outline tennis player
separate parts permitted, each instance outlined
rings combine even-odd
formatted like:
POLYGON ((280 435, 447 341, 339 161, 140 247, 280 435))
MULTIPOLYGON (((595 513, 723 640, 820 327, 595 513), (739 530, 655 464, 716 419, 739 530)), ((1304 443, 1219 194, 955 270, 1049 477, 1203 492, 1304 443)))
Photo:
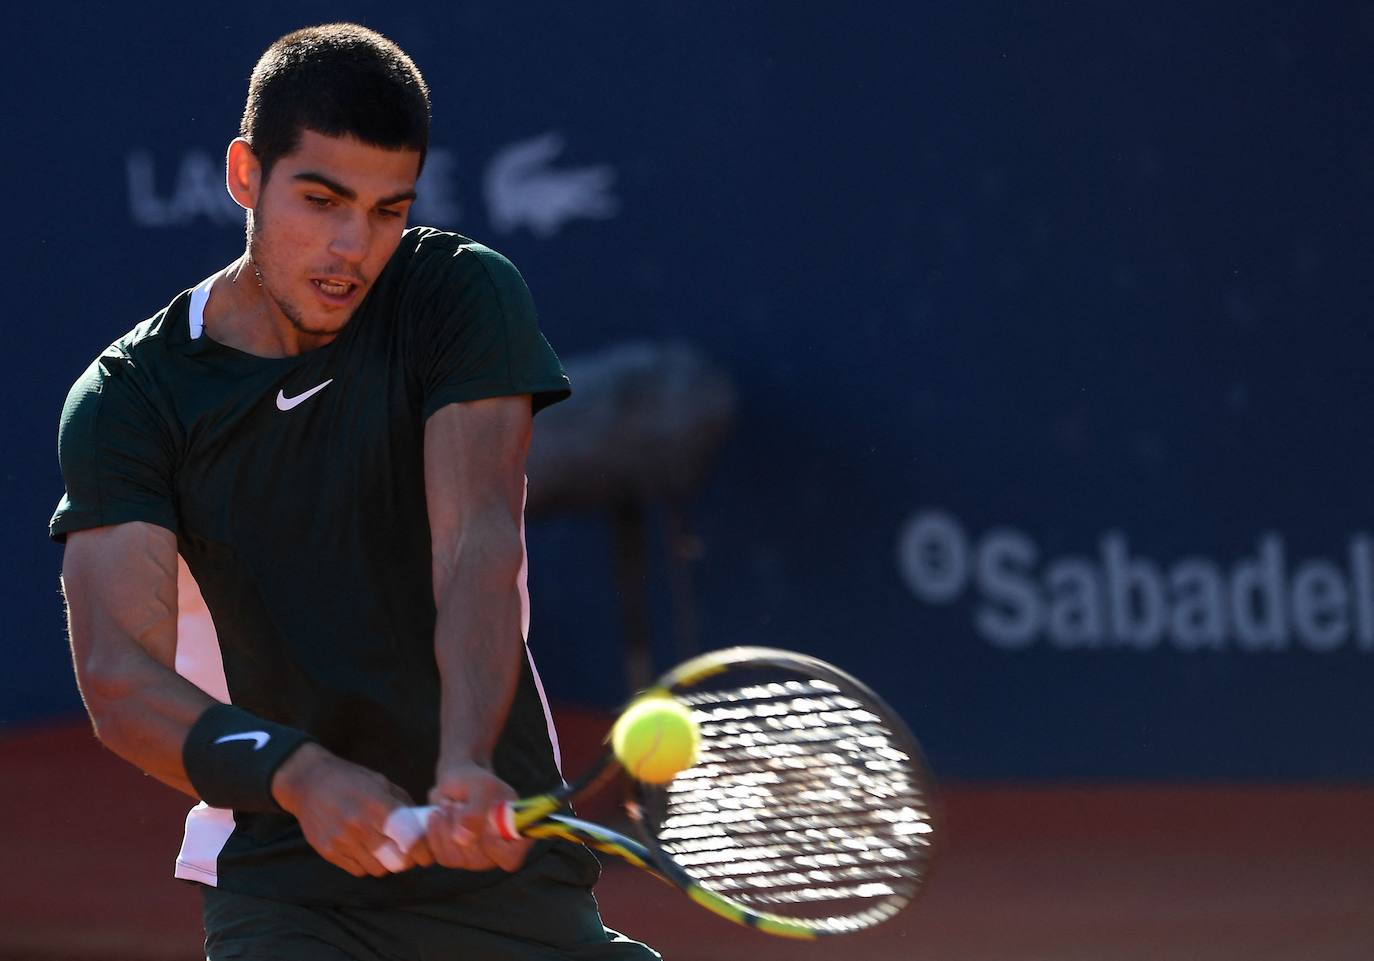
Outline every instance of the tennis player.
POLYGON ((388 39, 357 25, 337 24, 296 31, 273 43, 253 69, 239 137, 228 147, 227 188, 248 217, 246 252, 110 345, 73 385, 61 417, 60 454, 66 489, 49 529, 66 546, 63 573, 77 680, 101 742, 134 765, 194 798, 175 875, 203 885, 208 958, 311 961, 346 959, 653 959, 655 952, 604 927, 591 894, 597 862, 576 844, 502 840, 484 816, 497 802, 547 790, 559 783, 556 739, 526 642, 528 619, 523 523, 524 467, 534 412, 569 395, 568 379, 543 335, 523 279, 503 256, 462 236, 405 225, 429 139, 429 91, 411 59, 388 39), (406 852, 389 848, 382 826, 393 808, 422 801, 440 806, 425 839, 406 852))

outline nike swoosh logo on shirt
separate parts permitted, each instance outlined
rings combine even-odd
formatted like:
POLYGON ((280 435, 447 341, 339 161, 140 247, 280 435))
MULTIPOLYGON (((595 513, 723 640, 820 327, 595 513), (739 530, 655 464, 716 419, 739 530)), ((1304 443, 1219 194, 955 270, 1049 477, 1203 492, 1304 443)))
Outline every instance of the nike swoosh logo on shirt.
POLYGON ((254 751, 259 750, 269 742, 270 736, 267 732, 259 730, 226 735, 217 739, 212 743, 216 745, 239 740, 250 740, 255 742, 254 751))
POLYGON ((332 378, 294 397, 288 398, 280 389, 276 398, 276 405, 280 411, 289 411, 326 387, 332 382, 332 378))

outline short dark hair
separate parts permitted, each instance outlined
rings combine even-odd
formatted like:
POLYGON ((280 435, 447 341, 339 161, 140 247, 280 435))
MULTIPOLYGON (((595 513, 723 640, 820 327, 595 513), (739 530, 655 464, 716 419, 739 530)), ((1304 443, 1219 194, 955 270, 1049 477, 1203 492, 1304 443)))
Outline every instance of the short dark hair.
POLYGON ((240 130, 262 165, 264 182, 276 161, 297 149, 303 129, 330 136, 352 136, 365 143, 387 149, 418 149, 422 167, 429 138, 430 108, 428 88, 413 60, 392 41, 365 27, 343 22, 299 29, 278 39, 265 51, 252 72, 240 130))

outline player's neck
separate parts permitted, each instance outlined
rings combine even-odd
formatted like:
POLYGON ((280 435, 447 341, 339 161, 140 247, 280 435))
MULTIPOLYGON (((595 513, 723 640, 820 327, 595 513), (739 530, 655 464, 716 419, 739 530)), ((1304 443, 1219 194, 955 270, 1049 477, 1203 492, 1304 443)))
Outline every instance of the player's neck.
POLYGON ((318 335, 299 330, 282 311, 280 307, 263 286, 246 252, 215 276, 204 310, 204 335, 219 343, 245 353, 267 358, 295 356, 328 344, 337 336, 337 332, 318 335))

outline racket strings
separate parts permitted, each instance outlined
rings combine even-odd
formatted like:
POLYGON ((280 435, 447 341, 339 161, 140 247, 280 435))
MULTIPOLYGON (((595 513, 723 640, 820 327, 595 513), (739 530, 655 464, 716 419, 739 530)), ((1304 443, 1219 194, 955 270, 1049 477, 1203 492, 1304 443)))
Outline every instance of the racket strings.
POLYGON ((802 677, 677 693, 691 707, 702 734, 699 762, 656 794, 651 816, 657 843, 701 885, 750 907, 765 908, 798 917, 830 919, 837 928, 869 925, 899 910, 919 887, 930 848, 931 816, 919 762, 878 712, 828 681, 802 677))
MULTIPOLYGON (((704 863, 716 852, 733 859, 756 860, 788 854, 801 858, 815 854, 818 840, 822 844, 830 840, 846 848, 825 856, 844 859, 876 856, 866 853, 861 841, 850 841, 857 834, 868 833, 879 836, 890 828, 878 818, 856 818, 807 819, 805 823, 788 824, 775 822, 760 828, 750 829, 745 822, 732 825, 727 835, 705 836, 697 827, 687 832, 676 828, 660 840, 674 842, 675 859, 684 864, 694 859, 704 863)), ((912 815, 910 830, 920 831, 918 817, 912 815)), ((879 849, 891 855, 892 849, 885 846, 879 849)))

